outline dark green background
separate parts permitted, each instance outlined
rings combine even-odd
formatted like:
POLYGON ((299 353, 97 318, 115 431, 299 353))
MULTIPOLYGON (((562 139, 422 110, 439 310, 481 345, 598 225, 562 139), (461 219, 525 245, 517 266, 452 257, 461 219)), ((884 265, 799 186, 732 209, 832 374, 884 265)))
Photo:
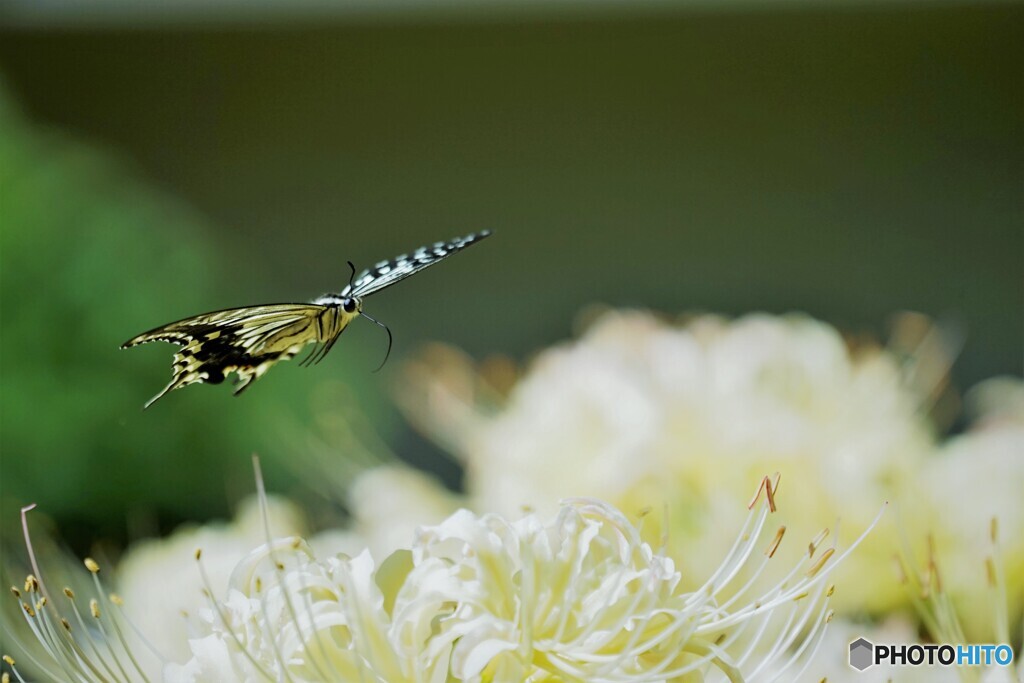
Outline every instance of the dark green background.
MULTIPOLYGON (((3 365, 8 369, 42 339, 63 349, 69 367, 92 362, 144 377, 119 392, 103 386, 105 373, 83 378, 65 371, 51 389, 96 402, 86 419, 66 400, 3 416, 4 497, 41 499, 84 534, 120 532, 128 499, 166 526, 178 519, 219 513, 248 483, 248 454, 254 450, 287 461, 289 446, 267 435, 278 415, 301 426, 317 383, 337 379, 352 387, 387 441, 406 458, 428 457, 385 399, 399 364, 371 375, 385 343, 379 330, 362 323, 313 371, 282 365, 236 402, 223 387, 179 391, 143 415, 137 407, 166 382, 171 348, 118 352, 116 345, 145 328, 204 310, 254 303, 308 299, 347 281, 347 258, 361 266, 437 239, 491 227, 496 237, 367 303, 367 311, 392 326, 397 358, 428 340, 443 340, 480 356, 499 351, 519 357, 571 334, 573 317, 587 304, 641 305, 668 311, 806 311, 849 330, 881 333, 894 310, 915 309, 962 326, 968 338, 953 375, 962 388, 991 375, 1023 372, 1024 7, 1000 4, 978 7, 940 5, 650 13, 641 17, 397 23, 181 26, 156 29, 0 31, 0 74, 35 139, 85 141, 120 177, 134 177, 175 209, 129 219, 113 251, 81 255, 97 223, 77 224, 72 215, 14 262, 5 254, 4 326, 21 306, 59 311, 68 292, 45 285, 71 261, 112 259, 105 288, 138 290, 115 307, 102 287, 80 305, 101 361, 76 355, 82 341, 56 321, 19 347, 5 338, 3 365), (82 461, 57 501, 41 482, 82 461), (59 453, 33 437, 58 423, 67 434, 59 453), (178 269, 165 256, 172 247, 200 255, 178 269), (32 476, 11 464, 16 457, 44 462, 32 476)), ((21 202, 22 210, 66 200, 58 191, 21 202)), ((4 376, 5 406, 22 397, 4 376)), ((116 206, 157 201, 129 196, 116 206)), ((2 230, 21 230, 8 213, 2 230)))

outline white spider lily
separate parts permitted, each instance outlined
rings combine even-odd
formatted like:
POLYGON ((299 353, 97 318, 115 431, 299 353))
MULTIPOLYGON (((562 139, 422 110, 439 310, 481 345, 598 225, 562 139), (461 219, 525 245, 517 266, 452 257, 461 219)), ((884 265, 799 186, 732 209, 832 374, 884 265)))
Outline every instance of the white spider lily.
MULTIPOLYGON (((54 593, 44 581, 39 570, 29 534, 26 515, 35 505, 22 508, 22 524, 33 573, 26 576, 22 589, 12 585, 10 591, 19 603, 20 613, 38 647, 22 647, 34 671, 45 676, 44 680, 86 682, 151 681, 146 673, 149 659, 161 657, 135 629, 122 613, 123 602, 118 595, 106 592, 99 579, 100 565, 91 558, 85 558, 84 564, 90 575, 89 596, 80 596, 70 586, 54 593)), ((15 680, 26 683, 13 657, 4 654, 3 661, 11 670, 2 674, 3 683, 8 683, 12 674, 15 680)), ((22 631, 9 634, 16 645, 21 639, 22 631)))
MULTIPOLYGON (((769 524, 778 480, 764 479, 731 551, 698 591, 686 592, 674 562, 641 540, 640 529, 612 506, 592 499, 566 500, 554 520, 530 514, 517 521, 460 510, 439 525, 420 529, 410 550, 397 551, 378 567, 368 554, 320 558, 298 537, 273 540, 254 550, 235 569, 225 598, 213 599, 195 622, 189 662, 165 666, 164 679, 170 683, 363 681, 401 683, 585 681, 589 683, 778 680, 798 680, 811 660, 830 618, 828 573, 853 547, 836 557, 836 547, 821 547, 828 530, 813 541, 800 563, 782 572, 767 589, 757 589, 775 572, 772 560, 786 529, 769 524)), ((70 630, 55 635, 60 616, 43 600, 26 617, 67 679, 77 681, 138 680, 138 666, 108 677, 102 660, 132 660, 126 640, 103 630, 104 649, 87 650, 70 630)))

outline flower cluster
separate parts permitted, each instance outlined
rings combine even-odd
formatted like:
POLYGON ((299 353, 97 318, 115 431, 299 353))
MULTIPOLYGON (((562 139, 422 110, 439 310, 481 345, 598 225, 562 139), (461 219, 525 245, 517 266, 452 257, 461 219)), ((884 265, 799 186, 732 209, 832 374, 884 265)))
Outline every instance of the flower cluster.
MULTIPOLYGON (((435 350, 410 363, 398 399, 414 422, 454 451, 465 465, 468 508, 509 514, 525 503, 543 511, 565 496, 596 496, 630 512, 649 506, 648 538, 655 539, 670 528, 669 553, 691 577, 705 575, 724 548, 719 528, 740 522, 731 503, 760 472, 781 471, 799 496, 791 500, 795 533, 813 535, 816 521, 841 518, 854 529, 868 524, 882 501, 893 500, 901 516, 899 492, 911 485, 934 445, 918 394, 906 387, 901 366, 891 354, 870 345, 853 352, 834 328, 803 316, 752 315, 733 321, 705 315, 676 326, 644 312, 624 311, 601 314, 578 341, 541 352, 504 399, 488 389, 487 374, 450 350, 435 350), (691 546, 719 552, 691 553, 691 546)), ((843 569, 846 604, 883 610, 903 600, 899 585, 887 575, 884 583, 851 580, 888 566, 898 537, 888 524, 843 569)))
MULTIPOLYGON (((295 683, 344 680, 395 683, 588 681, 594 683, 663 683, 693 680, 795 680, 810 661, 831 617, 829 573, 852 547, 837 557, 837 546, 824 547, 825 531, 811 542, 799 563, 777 574, 765 589, 756 588, 777 569, 772 563, 786 530, 770 524, 779 479, 764 478, 731 550, 698 590, 686 590, 674 562, 642 540, 639 527, 613 507, 592 499, 566 500, 552 519, 532 512, 514 521, 492 514, 479 516, 461 509, 437 526, 421 528, 411 546, 376 565, 368 552, 320 558, 300 537, 280 538, 261 545, 234 568, 226 596, 217 597, 204 571, 202 551, 194 554, 207 587, 208 606, 195 615, 188 662, 166 664, 162 677, 169 683, 195 683, 262 680, 295 683)), ((108 629, 74 631, 47 597, 47 589, 36 573, 27 578, 25 618, 63 677, 72 681, 144 680, 127 640, 110 635, 122 621, 110 619, 108 629)), ((101 628, 98 603, 91 607, 101 628)))
MULTIPOLYGON (((427 474, 380 458, 356 476, 353 463, 336 471, 347 487, 349 526, 306 539, 301 517, 288 504, 267 502, 257 468, 261 508, 242 511, 234 525, 183 531, 129 551, 118 569, 118 589, 128 602, 105 592, 89 559, 90 586, 50 591, 43 582, 29 543, 32 573, 12 591, 38 647, 18 647, 44 679, 77 681, 684 682, 800 679, 805 671, 843 681, 850 669, 837 657, 848 634, 887 628, 890 639, 912 642, 921 626, 937 640, 1008 642, 1024 604, 1024 383, 1019 378, 992 379, 967 394, 969 429, 941 444, 930 414, 941 415, 952 394, 942 392, 949 360, 941 348, 905 352, 848 342, 831 327, 804 317, 756 315, 730 321, 705 315, 676 325, 638 311, 602 315, 579 341, 543 352, 522 375, 509 361, 474 363, 453 349, 435 347, 406 365, 399 402, 421 428, 463 461, 465 493, 451 493, 427 474), (826 578, 849 551, 838 555, 839 531, 819 533, 812 525, 842 517, 846 531, 875 528, 883 500, 896 502, 888 527, 877 530, 829 579, 841 585, 835 599, 826 578), (788 529, 771 524, 778 480, 764 479, 746 515, 735 502, 765 470, 786 472, 788 529), (1003 543, 986 543, 978 530, 997 518, 1003 543), (825 640, 825 625, 838 610, 839 634, 825 640), (893 554, 903 553, 903 583, 892 570, 893 554), (924 572, 909 558, 919 557, 928 539, 924 572), (809 545, 782 543, 783 536, 811 539, 809 545)), ((23 678, 10 657, 2 683, 23 678)))

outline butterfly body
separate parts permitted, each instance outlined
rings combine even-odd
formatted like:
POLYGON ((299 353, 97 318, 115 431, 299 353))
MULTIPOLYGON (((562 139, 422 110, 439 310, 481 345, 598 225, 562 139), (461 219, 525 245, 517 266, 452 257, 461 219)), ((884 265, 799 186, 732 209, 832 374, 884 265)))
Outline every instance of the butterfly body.
POLYGON ((170 342, 182 346, 174 355, 172 381, 145 405, 145 409, 170 391, 196 383, 220 384, 231 373, 237 374, 235 395, 239 394, 277 363, 291 359, 309 345, 317 345, 302 364, 314 364, 323 359, 352 320, 362 315, 363 297, 385 288, 487 236, 488 231, 421 248, 412 254, 381 262, 361 274, 337 294, 327 294, 308 304, 274 304, 228 309, 199 315, 164 325, 136 336, 123 344, 121 349, 156 341, 170 342))

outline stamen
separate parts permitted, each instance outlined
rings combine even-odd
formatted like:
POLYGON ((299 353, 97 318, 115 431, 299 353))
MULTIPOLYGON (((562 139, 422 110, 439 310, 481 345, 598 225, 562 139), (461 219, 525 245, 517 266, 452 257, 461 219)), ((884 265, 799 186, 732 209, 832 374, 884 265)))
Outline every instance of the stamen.
MULTIPOLYGON (((92 598, 89 602, 90 611, 103 637, 98 640, 105 648, 112 661, 126 681, 130 681, 131 679, 126 670, 112 644, 112 639, 106 628, 104 622, 101 618, 101 612, 99 608, 99 603, 96 598, 92 598)), ((102 591, 98 579, 99 566, 88 558, 86 558, 85 564, 91 573, 96 584, 97 593, 101 595, 102 591)))
POLYGON ((906 586, 909 582, 909 579, 907 573, 902 557, 898 554, 894 554, 893 557, 895 567, 897 574, 899 584, 906 586))
POLYGON ((807 573, 807 576, 810 578, 816 575, 830 558, 831 558, 835 551, 834 547, 827 549, 807 573))
MULTIPOLYGON (((130 646, 126 639, 117 619, 110 617, 109 620, 115 633, 129 660, 135 669, 146 683, 150 683, 143 668, 137 660, 130 646)), ((117 594, 111 593, 109 596, 110 601, 119 615, 124 619, 124 614, 122 609, 124 602, 117 594)), ((165 661, 155 649, 144 636, 141 640, 161 661, 165 661)), ((138 634, 138 631, 130 621, 128 622, 138 634)))
MULTIPOLYGON (((112 668, 103 655, 99 648, 94 642, 94 629, 89 629, 86 624, 84 619, 75 602, 75 593, 69 588, 65 587, 64 593, 71 603, 73 613, 81 629, 83 636, 82 641, 92 655, 107 672, 112 679, 116 679, 117 677, 112 668)), ((67 620, 62 620, 62 625, 68 633, 70 638, 71 627, 67 620)), ((89 661, 89 657, 83 651, 82 661, 89 661)))
POLYGON ((808 557, 813 558, 814 555, 817 549, 830 534, 830 530, 826 527, 812 539, 808 546, 808 557))
POLYGON ((772 558, 777 550, 782 540, 786 530, 786 526, 780 526, 772 542, 765 551, 765 555, 769 558, 772 558))
MULTIPOLYGON (((314 660, 308 658, 308 644, 306 637, 301 628, 297 613, 288 592, 284 574, 284 565, 276 559, 274 552, 274 544, 270 533, 269 516, 269 506, 267 500, 266 491, 258 455, 253 453, 252 459, 264 531, 270 558, 277 571, 277 579, 281 587, 282 594, 302 645, 303 654, 307 654, 307 660, 314 662, 314 666, 322 676, 314 660)), ((281 662, 282 670, 290 682, 291 678, 287 663, 278 652, 278 658, 281 662)), ((277 650, 276 640, 272 640, 275 650, 277 650)), ((316 630, 315 623, 311 623, 311 629, 316 630)))
POLYGON ((766 494, 768 504, 770 512, 775 512, 777 508, 775 504, 774 495, 781 477, 779 473, 774 474, 774 483, 768 475, 763 477, 759 486, 754 496, 748 505, 748 509, 753 509, 760 498, 763 490, 766 494))
POLYGON ((204 588, 204 594, 209 598, 211 605, 218 616, 225 630, 259 674, 271 683, 275 683, 274 677, 269 674, 253 656, 242 642, 230 624, 218 601, 214 598, 209 579, 201 560, 202 550, 197 548, 195 556, 204 588))

